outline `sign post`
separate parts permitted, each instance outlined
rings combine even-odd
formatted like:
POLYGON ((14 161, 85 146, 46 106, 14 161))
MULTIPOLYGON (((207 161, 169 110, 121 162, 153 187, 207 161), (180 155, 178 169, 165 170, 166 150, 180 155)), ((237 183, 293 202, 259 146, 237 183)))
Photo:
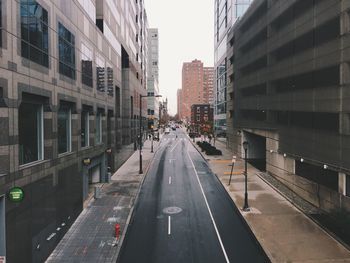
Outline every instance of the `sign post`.
POLYGON ((233 156, 232 158, 231 169, 229 181, 228 186, 229 186, 231 182, 232 176, 234 165, 236 161, 236 156, 233 156))

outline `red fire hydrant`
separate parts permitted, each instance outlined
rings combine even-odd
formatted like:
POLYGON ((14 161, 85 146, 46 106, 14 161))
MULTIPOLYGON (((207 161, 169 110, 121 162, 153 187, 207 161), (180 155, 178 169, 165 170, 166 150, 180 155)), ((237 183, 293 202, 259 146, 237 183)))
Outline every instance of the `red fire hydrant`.
POLYGON ((115 226, 115 235, 116 239, 119 239, 120 235, 120 224, 116 223, 115 226))

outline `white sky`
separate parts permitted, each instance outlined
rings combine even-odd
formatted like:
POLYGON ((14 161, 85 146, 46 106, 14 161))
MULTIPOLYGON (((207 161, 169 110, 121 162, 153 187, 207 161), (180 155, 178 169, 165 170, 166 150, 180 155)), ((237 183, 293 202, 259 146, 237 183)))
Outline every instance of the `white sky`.
POLYGON ((214 66, 214 61, 214 0, 145 0, 145 5, 149 23, 149 27, 159 29, 159 80, 160 94, 163 95, 163 99, 168 98, 169 104, 169 112, 174 116, 177 112, 177 89, 181 88, 181 72, 183 62, 189 62, 195 59, 201 60, 205 66, 214 66))

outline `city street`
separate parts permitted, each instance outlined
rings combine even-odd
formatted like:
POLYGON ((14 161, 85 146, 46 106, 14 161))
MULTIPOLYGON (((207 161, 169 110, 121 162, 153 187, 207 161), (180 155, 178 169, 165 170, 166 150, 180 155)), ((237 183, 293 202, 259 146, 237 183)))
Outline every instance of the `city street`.
POLYGON ((194 147, 185 133, 178 129, 167 135, 163 136, 144 182, 118 259, 118 263, 137 262, 201 262, 270 262, 245 223, 236 207, 216 177, 211 172, 206 162, 194 147))

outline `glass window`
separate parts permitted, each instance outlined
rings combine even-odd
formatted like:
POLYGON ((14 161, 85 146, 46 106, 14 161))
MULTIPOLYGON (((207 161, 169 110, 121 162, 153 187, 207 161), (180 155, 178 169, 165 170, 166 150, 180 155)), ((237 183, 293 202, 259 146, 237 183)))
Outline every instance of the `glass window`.
POLYGON ((114 92, 113 77, 113 69, 111 67, 107 67, 107 93, 109 96, 113 96, 114 92))
POLYGON ((96 69, 97 75, 96 79, 97 83, 97 90, 101 92, 105 92, 105 62, 103 58, 99 56, 96 56, 96 62, 97 66, 96 69))
POLYGON ((236 18, 238 18, 242 16, 243 16, 243 15, 248 8, 250 4, 236 4, 236 18))
POLYGON ((43 134, 43 106, 40 104, 35 104, 22 102, 19 108, 19 121, 18 125, 19 131, 19 161, 20 165, 25 164, 39 160, 43 160, 43 147, 44 143, 43 134))
POLYGON ((68 107, 62 106, 61 106, 58 112, 58 141, 58 152, 59 154, 72 151, 71 150, 71 111, 68 107))
POLYGON ((2 25, 3 27, 2 22, 2 1, 0 0, 0 47, 2 47, 2 25))
POLYGON ((102 143, 102 118, 101 113, 97 113, 96 118, 96 129, 95 140, 97 144, 102 143))
POLYGON ((350 197, 350 175, 348 174, 346 174, 346 196, 350 197))
POLYGON ((58 26, 59 42, 59 73, 68 77, 72 79, 76 79, 75 64, 75 38, 73 34, 68 30, 67 30, 60 22, 58 26))
POLYGON ((30 60, 43 66, 48 67, 49 63, 48 46, 48 12, 43 8, 34 0, 21 0, 20 6, 21 26, 21 55, 26 58, 30 60))
POLYGON ((94 86, 93 85, 93 75, 92 56, 92 52, 90 48, 89 48, 84 44, 82 44, 82 83, 90 87, 94 86))
POLYGON ((83 111, 81 115, 81 147, 88 147, 89 145, 89 112, 85 111, 83 111))

